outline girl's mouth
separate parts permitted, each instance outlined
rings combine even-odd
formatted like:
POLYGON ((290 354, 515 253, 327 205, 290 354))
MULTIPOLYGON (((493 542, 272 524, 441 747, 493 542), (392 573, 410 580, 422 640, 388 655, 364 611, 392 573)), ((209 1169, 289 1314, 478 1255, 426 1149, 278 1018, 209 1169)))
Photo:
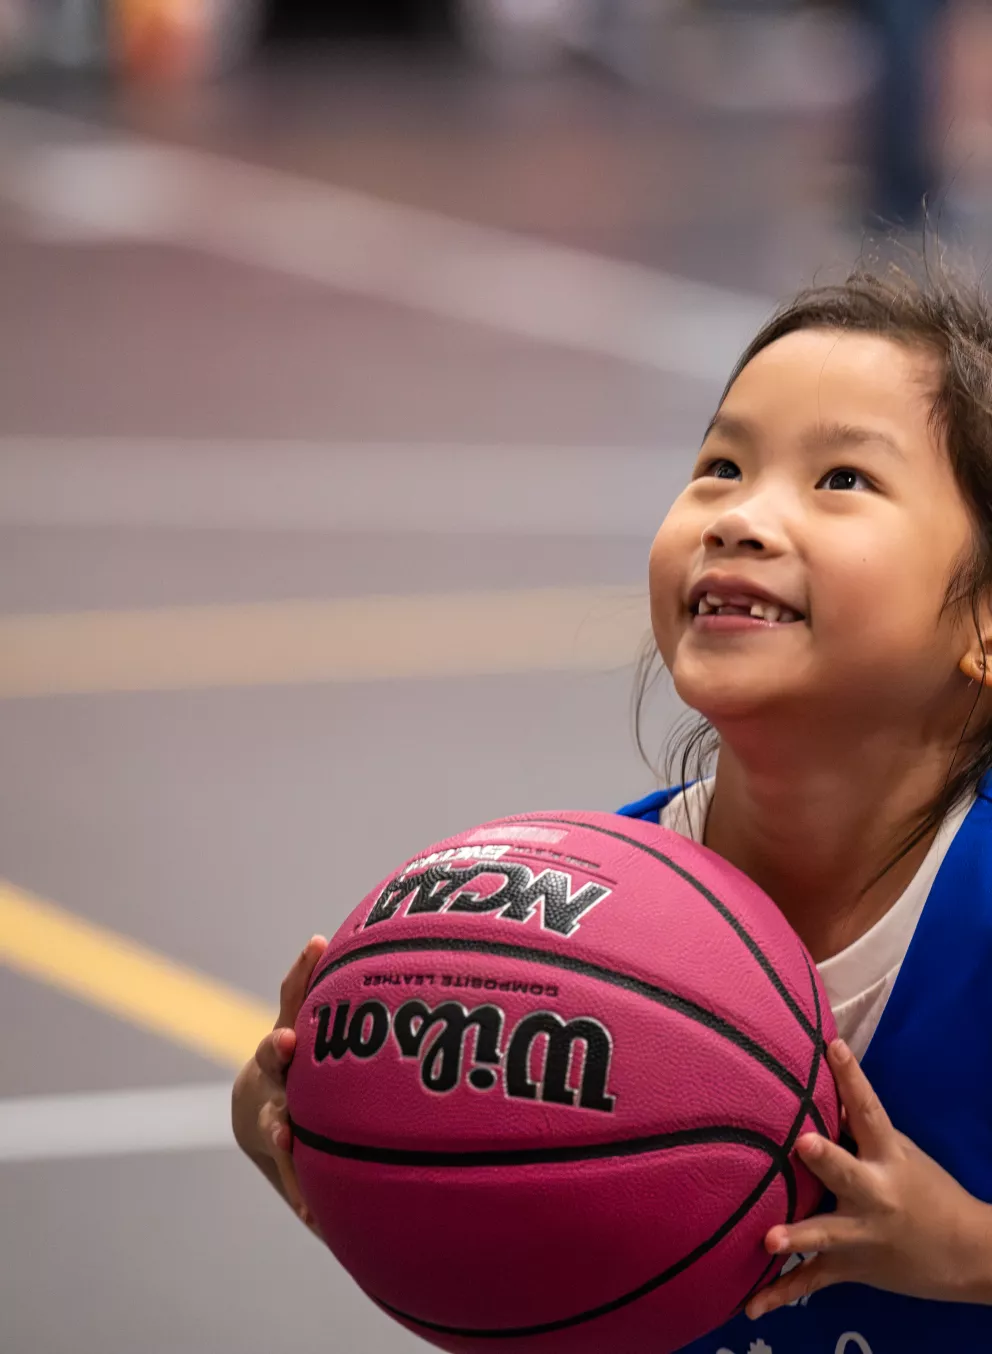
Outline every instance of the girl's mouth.
POLYGON ((786 605, 740 594, 729 597, 724 597, 708 591, 690 607, 694 628, 713 630, 736 630, 756 628, 780 628, 806 620, 802 614, 786 605))

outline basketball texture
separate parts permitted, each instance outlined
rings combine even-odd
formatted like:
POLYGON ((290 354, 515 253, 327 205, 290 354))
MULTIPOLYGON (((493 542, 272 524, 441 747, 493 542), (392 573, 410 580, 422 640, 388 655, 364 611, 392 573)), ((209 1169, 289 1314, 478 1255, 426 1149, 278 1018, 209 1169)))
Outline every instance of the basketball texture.
POLYGON ((803 1131, 839 1134, 839 1102, 824 1050, 835 1029, 814 965, 771 899, 720 857, 665 829, 607 814, 553 812, 498 820, 440 843, 408 862, 365 898, 334 937, 316 969, 299 1019, 287 1093, 299 1183, 330 1248, 366 1293, 395 1318, 441 1349, 546 1354, 667 1354, 723 1323, 782 1267, 762 1249, 767 1228, 814 1212, 823 1191, 792 1150, 803 1131))

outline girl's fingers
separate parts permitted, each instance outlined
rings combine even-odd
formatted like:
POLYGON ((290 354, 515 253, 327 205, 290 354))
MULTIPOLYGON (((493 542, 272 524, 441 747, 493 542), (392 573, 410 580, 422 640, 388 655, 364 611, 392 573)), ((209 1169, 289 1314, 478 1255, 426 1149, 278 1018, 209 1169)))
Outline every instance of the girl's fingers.
POLYGON ((838 1199, 850 1204, 863 1207, 874 1202, 874 1182, 870 1171, 860 1159, 827 1138, 816 1134, 807 1134, 797 1141, 796 1148, 804 1164, 838 1199))
POLYGON ((256 1051, 255 1059, 264 1076, 277 1083, 284 1083, 286 1075, 286 1071, 294 1053, 296 1044, 295 1030, 289 1028, 276 1028, 262 1039, 256 1051))
POLYGON ((841 1214, 820 1214, 796 1224, 775 1227, 770 1230, 765 1239, 766 1250, 773 1254, 799 1253, 804 1254, 827 1252, 865 1243, 863 1224, 857 1219, 841 1214))
POLYGON ((292 1159, 292 1134, 288 1121, 284 1102, 277 1099, 266 1102, 259 1114, 259 1132, 267 1153, 275 1163, 286 1198, 296 1213, 309 1224, 310 1219, 300 1191, 292 1159))
POLYGON ((890 1143, 894 1132, 890 1119, 859 1064, 843 1041, 837 1040, 829 1045, 828 1056, 847 1115, 850 1132, 858 1145, 861 1156, 881 1156, 890 1143))
POLYGON ((266 1154, 273 1156, 280 1150, 287 1150, 291 1140, 287 1137, 290 1131, 284 1105, 269 1099, 262 1106, 258 1115, 257 1125, 260 1142, 266 1154))
POLYGON ((292 1132, 288 1123, 282 1115, 272 1135, 272 1157, 275 1163, 286 1199, 303 1223, 320 1235, 302 1196, 292 1157, 292 1132))
POLYGON ((797 1301, 838 1280, 827 1261, 824 1257, 815 1256, 777 1280, 751 1300, 745 1310, 750 1319, 756 1319, 770 1311, 797 1301))
POLYGON ((293 1027, 304 999, 308 983, 314 968, 327 945, 326 938, 316 934, 307 944, 284 979, 280 991, 280 1010, 275 1027, 293 1027))
POLYGON ((320 1232, 302 1197, 292 1158, 292 1133, 288 1120, 285 1095, 280 1089, 286 1085, 286 1074, 296 1048, 295 1024, 313 971, 328 943, 323 936, 315 935, 300 954, 281 985, 279 1014, 273 1030, 262 1039, 256 1050, 254 1061, 264 1080, 260 1085, 263 1095, 270 1088, 275 1093, 263 1103, 257 1117, 257 1133, 262 1152, 274 1162, 282 1191, 290 1205, 304 1223, 319 1237, 320 1232))

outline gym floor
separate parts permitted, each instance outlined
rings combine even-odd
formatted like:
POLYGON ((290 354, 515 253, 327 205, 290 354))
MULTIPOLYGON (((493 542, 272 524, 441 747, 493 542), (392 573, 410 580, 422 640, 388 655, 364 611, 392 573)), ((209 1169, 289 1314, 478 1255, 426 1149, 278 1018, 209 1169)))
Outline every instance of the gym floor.
MULTIPOLYGON (((442 52, 379 43, 311 56, 283 49, 231 81, 176 101, 112 95, 95 85, 18 80, 0 92, 0 1014, 0 1342, 5 1354, 262 1354, 289 1348, 388 1354, 425 1347, 376 1311, 232 1147, 228 1113, 230 1079, 272 1018, 280 977, 313 931, 330 932, 393 864, 440 836, 503 813, 544 807, 610 808, 653 787, 629 731, 634 656, 647 630, 645 571, 648 543, 683 481, 732 359, 778 295, 845 255, 830 189, 842 128, 833 116, 746 118, 634 95, 587 69, 516 87, 466 69, 442 52)), ((647 741, 659 747, 677 707, 663 689, 651 704, 647 741)))

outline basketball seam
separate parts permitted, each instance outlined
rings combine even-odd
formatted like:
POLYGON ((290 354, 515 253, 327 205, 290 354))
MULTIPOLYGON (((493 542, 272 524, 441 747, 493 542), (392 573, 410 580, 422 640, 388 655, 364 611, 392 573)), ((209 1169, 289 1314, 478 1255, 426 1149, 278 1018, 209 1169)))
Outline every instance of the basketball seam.
POLYGON ((823 1029, 822 1010, 815 976, 807 954, 803 950, 803 956, 810 980, 816 1018, 816 1037, 813 1044, 814 1051, 807 1091, 810 1115, 820 1133, 828 1137, 825 1122, 814 1098, 816 1084, 819 1077, 820 1065, 825 1053, 825 1043, 823 1037, 823 1029))
POLYGON ((505 1167, 552 1164, 638 1155, 712 1143, 731 1143, 763 1151, 784 1170, 789 1152, 774 1139, 756 1130, 728 1124, 709 1125, 636 1138, 554 1148, 483 1149, 468 1151, 447 1151, 385 1148, 333 1139, 291 1121, 293 1135, 313 1150, 342 1158, 380 1164, 423 1168, 436 1167, 467 1169, 475 1167, 505 1167))

